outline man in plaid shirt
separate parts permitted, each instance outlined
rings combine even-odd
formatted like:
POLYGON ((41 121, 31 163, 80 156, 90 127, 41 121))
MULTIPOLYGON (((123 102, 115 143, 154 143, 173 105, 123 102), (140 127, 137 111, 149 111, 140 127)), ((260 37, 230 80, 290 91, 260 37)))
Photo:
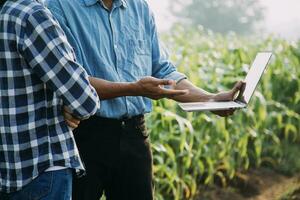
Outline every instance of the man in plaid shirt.
POLYGON ((67 124, 63 115, 63 107, 79 119, 84 119, 93 115, 100 106, 98 97, 95 90, 90 84, 85 70, 75 62, 72 48, 70 47, 62 30, 51 14, 42 4, 35 0, 21 0, 17 1, 9 0, 2 7, 0 17, 0 199, 24 200, 31 199, 47 199, 51 200, 70 199, 71 193, 72 171, 83 172, 84 168, 80 159, 71 128, 67 124))

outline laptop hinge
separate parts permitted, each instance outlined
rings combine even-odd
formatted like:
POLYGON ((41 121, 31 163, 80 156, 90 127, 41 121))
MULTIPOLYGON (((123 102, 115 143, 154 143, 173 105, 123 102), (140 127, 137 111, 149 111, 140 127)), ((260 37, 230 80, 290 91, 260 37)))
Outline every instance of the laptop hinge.
POLYGON ((246 105, 248 104, 239 100, 235 100, 233 101, 241 105, 246 105))

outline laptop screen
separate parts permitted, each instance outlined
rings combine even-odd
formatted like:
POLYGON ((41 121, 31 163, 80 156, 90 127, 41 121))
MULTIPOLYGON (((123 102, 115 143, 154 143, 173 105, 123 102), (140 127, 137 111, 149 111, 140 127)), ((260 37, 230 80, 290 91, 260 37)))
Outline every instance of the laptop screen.
POLYGON ((268 52, 260 52, 262 53, 258 53, 246 77, 244 81, 246 82, 246 86, 244 90, 244 92, 241 98, 239 98, 239 100, 248 104, 254 92, 261 77, 264 72, 269 61, 272 55, 272 53, 268 52))

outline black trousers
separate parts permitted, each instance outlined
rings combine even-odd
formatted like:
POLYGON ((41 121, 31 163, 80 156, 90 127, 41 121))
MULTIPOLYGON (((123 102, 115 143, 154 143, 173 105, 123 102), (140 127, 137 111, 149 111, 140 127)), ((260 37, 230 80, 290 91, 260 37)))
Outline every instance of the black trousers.
POLYGON ((87 120, 82 121, 80 125, 74 132, 75 139, 87 171, 87 175, 81 178, 74 178, 73 185, 73 200, 99 200, 104 192, 107 200, 153 200, 152 164, 152 154, 148 137, 145 125, 145 121, 143 116, 137 116, 133 118, 125 120, 117 120, 98 117, 95 116, 87 120))

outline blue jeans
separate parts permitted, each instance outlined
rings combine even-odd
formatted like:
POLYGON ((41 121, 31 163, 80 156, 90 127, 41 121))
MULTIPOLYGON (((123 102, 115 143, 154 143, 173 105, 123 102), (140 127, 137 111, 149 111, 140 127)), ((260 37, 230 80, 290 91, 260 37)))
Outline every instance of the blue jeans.
POLYGON ((13 193, 7 194, 0 193, 0 199, 3 200, 71 200, 72 188, 72 169, 65 169, 63 170, 45 172, 40 175, 30 183, 21 190, 13 193))

